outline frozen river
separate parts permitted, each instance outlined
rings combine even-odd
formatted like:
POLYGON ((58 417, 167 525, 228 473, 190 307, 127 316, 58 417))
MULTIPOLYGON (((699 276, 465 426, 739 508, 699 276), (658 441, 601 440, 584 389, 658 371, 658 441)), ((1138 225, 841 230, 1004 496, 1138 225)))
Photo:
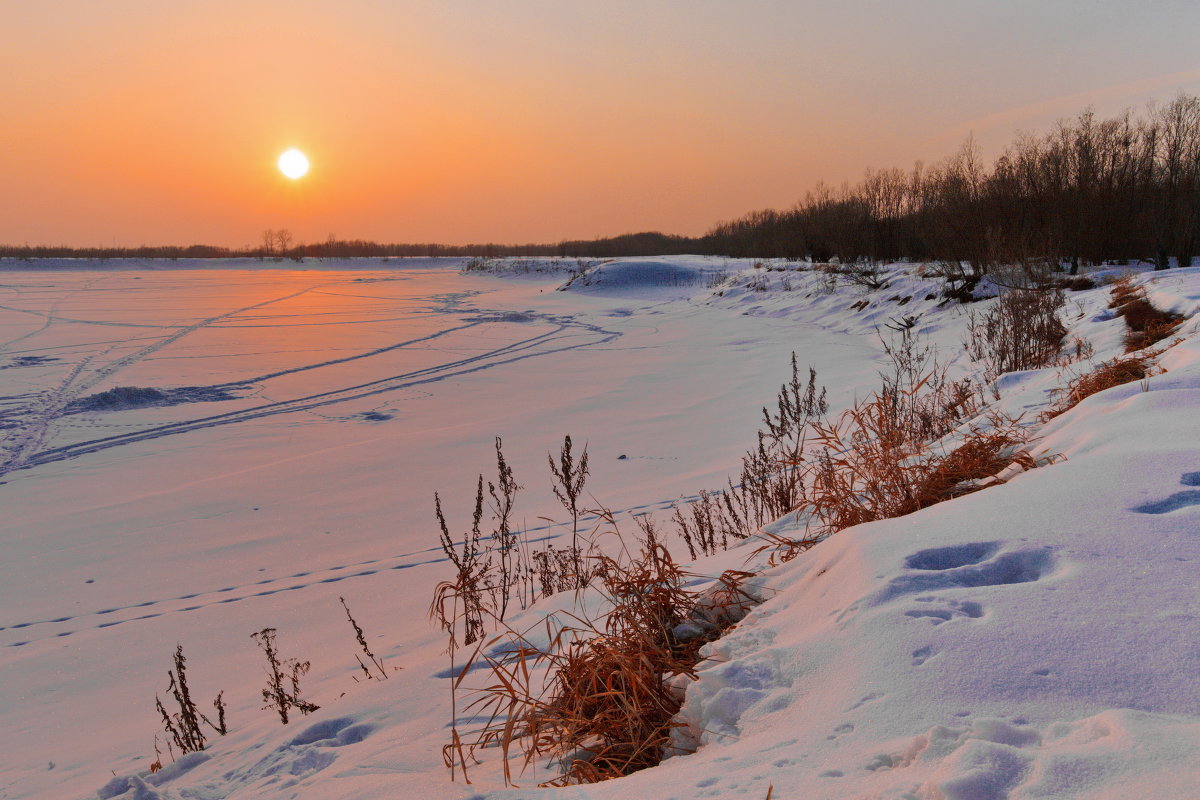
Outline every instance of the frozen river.
MULTIPOLYGON (((459 274, 458 261, 286 268, 242 264, 219 268, 156 268, 108 263, 101 269, 6 270, 0 274, 0 375, 1 475, 0 664, 4 726, 25 743, 5 755, 66 763, 141 763, 158 725, 153 703, 177 641, 197 660, 218 659, 229 697, 239 682, 257 683, 257 656, 247 634, 268 625, 279 627, 284 646, 313 658, 313 688, 345 677, 346 663, 315 656, 344 622, 336 597, 343 595, 386 635, 383 649, 430 631, 423 615, 433 584, 447 576, 432 514, 433 492, 441 491, 452 525, 466 525, 476 473, 494 476, 493 438, 499 436, 523 486, 516 510, 532 538, 559 535, 546 462, 567 433, 590 448, 589 494, 611 508, 665 509, 672 500, 721 483, 753 440, 761 405, 771 401, 799 339, 794 322, 703 305, 688 285, 627 292, 555 292, 562 276, 505 278, 459 274), (110 731, 106 736, 63 736, 50 709, 67 709, 79 732, 110 731)), ((870 344, 828 334, 828 347, 814 348, 810 331, 806 358, 833 370, 849 349, 866 353, 870 344)))

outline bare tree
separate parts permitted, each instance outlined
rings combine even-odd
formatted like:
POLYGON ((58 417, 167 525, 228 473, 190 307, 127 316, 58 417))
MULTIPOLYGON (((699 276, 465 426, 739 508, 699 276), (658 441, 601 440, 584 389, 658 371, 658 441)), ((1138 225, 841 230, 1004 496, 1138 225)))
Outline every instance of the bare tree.
POLYGON ((292 233, 286 228, 275 231, 275 238, 278 250, 278 254, 281 258, 287 256, 292 244, 293 238, 292 233))
POLYGON ((270 257, 274 252, 276 240, 276 232, 272 229, 265 229, 262 234, 262 239, 263 243, 262 250, 262 257, 270 257))

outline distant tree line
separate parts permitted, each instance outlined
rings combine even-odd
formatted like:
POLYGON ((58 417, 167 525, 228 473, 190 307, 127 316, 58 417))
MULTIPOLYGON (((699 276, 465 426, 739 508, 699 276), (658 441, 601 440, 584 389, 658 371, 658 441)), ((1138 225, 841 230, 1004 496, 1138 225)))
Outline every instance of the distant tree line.
POLYGON ((1089 110, 1042 136, 1025 135, 1017 139, 987 168, 970 138, 955 156, 936 166, 869 171, 861 182, 835 189, 820 185, 789 211, 762 210, 713 227, 704 238, 708 251, 732 256, 810 258, 824 262, 836 256, 841 262, 906 258, 966 261, 977 274, 999 264, 1070 263, 1073 273, 1081 262, 1146 258, 1165 269, 1171 256, 1190 266, 1200 243, 1200 97, 1181 95, 1168 105, 1153 107, 1142 117, 1127 112, 1101 121, 1089 110))
POLYGON ((480 256, 611 257, 637 255, 699 254, 854 262, 908 258, 966 263, 976 276, 1000 264, 1070 266, 1073 274, 1081 263, 1150 258, 1162 270, 1173 259, 1190 266, 1200 246, 1200 97, 1181 95, 1167 105, 1152 106, 1140 117, 1128 111, 1110 119, 1098 119, 1090 109, 1041 136, 1022 135, 988 167, 970 138, 955 155, 936 166, 869 170, 860 182, 835 188, 820 184, 789 210, 761 210, 716 225, 700 238, 650 232, 549 244, 391 244, 329 237, 325 242, 297 244, 288 230, 265 230, 260 245, 237 249, 204 245, 124 248, 0 246, 0 258, 310 258, 480 256))

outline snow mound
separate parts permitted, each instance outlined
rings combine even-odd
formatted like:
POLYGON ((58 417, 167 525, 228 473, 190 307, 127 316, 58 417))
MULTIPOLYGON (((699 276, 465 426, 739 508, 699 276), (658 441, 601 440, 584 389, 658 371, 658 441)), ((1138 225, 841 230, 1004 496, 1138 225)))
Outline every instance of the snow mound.
POLYGON ((68 413, 76 414, 90 412, 110 412, 157 406, 170 406, 196 402, 209 402, 236 399, 239 395, 231 389, 224 387, 182 387, 167 389, 144 387, 121 386, 82 398, 72 403, 68 409, 68 413))
POLYGON ((646 290, 677 289, 692 289, 703 286, 716 271, 692 264, 675 263, 667 260, 645 259, 608 262, 598 265, 575 277, 560 287, 560 291, 572 291, 599 294, 645 294, 646 290))

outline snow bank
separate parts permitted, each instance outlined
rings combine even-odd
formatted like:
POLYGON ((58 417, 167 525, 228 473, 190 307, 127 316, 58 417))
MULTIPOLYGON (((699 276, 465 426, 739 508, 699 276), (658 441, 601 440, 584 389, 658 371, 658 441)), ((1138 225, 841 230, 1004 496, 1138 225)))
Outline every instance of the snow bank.
POLYGON ((593 294, 646 296, 666 293, 687 296, 695 294, 698 288, 703 286, 717 273, 717 269, 671 259, 624 259, 602 263, 589 269, 561 286, 559 290, 593 294))

